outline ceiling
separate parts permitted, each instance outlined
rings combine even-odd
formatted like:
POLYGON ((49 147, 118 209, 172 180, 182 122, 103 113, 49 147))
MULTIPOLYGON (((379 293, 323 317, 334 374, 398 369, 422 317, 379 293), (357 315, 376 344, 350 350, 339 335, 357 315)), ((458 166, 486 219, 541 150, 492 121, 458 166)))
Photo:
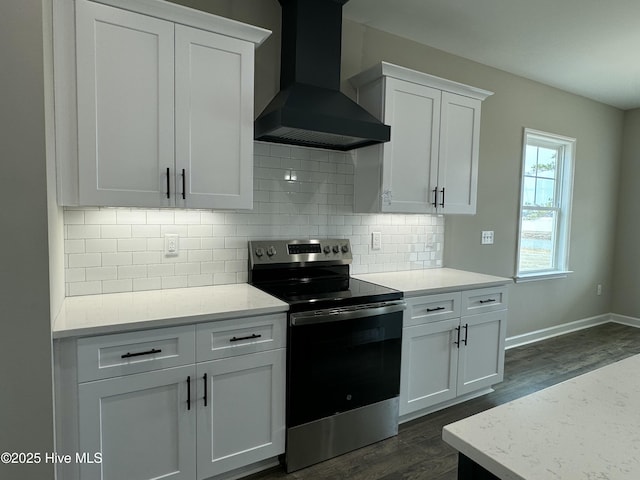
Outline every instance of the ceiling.
POLYGON ((625 110, 640 107, 640 0, 418 0, 349 0, 343 10, 345 18, 490 66, 608 104, 625 110))

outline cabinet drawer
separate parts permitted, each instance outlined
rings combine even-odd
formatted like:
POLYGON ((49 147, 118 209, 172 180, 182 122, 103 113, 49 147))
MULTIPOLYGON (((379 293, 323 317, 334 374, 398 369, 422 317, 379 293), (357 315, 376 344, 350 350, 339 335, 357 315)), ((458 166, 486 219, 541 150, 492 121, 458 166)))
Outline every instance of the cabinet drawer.
POLYGON ((432 295, 407 299, 407 313, 405 316, 404 326, 418 325, 431 322, 455 318, 460 316, 460 292, 453 292, 451 293, 432 295))
POLYGON ((195 326, 186 326, 131 332, 78 339, 77 345, 78 365, 78 381, 82 382, 138 373, 171 367, 184 365, 195 362, 195 326))
POLYGON ((479 289, 462 292, 462 316, 471 315, 487 312, 502 310, 507 309, 507 288, 503 286, 489 288, 479 289))
POLYGON ((196 341, 197 361, 199 362, 275 349, 284 347, 286 343, 286 314, 276 314, 213 322, 196 325, 196 341))

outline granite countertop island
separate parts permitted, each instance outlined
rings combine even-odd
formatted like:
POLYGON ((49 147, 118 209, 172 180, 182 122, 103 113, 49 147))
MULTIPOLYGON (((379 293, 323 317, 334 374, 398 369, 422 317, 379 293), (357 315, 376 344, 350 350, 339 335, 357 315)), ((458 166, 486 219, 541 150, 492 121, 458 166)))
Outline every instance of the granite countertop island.
POLYGON ((354 278, 402 291, 406 297, 426 295, 468 289, 498 286, 512 283, 512 279, 503 277, 494 276, 448 268, 436 268, 432 269, 425 269, 405 271, 376 273, 353 275, 354 278))
POLYGON ((460 452, 459 478, 498 478, 503 480, 522 479, 583 479, 632 480, 640 479, 640 380, 640 355, 631 357, 465 419, 443 427, 443 440, 460 452), (470 463, 485 473, 481 474, 469 467, 470 463))
POLYGON ((220 320, 248 316, 284 312, 288 311, 288 304, 248 284, 226 285, 182 288, 148 291, 69 297, 65 299, 53 325, 53 338, 59 338, 88 335, 94 335, 206 321, 220 320))

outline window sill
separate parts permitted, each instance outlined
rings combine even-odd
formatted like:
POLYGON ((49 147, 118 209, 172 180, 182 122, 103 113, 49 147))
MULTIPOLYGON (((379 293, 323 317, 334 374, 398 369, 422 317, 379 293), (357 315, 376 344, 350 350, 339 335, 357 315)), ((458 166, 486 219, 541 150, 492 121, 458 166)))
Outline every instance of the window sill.
POLYGON ((527 274, 517 275, 513 277, 515 283, 523 283, 535 281, 555 279, 563 278, 567 278, 569 274, 573 273, 573 271, 555 271, 553 272, 545 272, 541 273, 527 274))

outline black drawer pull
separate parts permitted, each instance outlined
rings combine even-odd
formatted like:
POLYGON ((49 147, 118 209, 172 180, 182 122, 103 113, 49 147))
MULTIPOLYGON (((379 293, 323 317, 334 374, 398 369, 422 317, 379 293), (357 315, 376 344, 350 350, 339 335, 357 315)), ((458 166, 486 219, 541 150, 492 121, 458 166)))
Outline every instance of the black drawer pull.
POLYGON ((455 329, 457 333, 457 340, 453 342, 459 349, 460 347, 460 336, 461 330, 460 326, 457 326, 455 329))
POLYGON ((488 299, 486 300, 480 300, 481 305, 482 304, 495 302, 498 300, 494 299, 488 299))
POLYGON ((187 381, 187 390, 188 388, 187 396, 187 405, 189 411, 191 408, 191 383, 190 376, 188 376, 187 381))
POLYGON ((427 308, 426 310, 428 313, 438 311, 445 310, 445 307, 441 306, 434 308, 427 308))
POLYGON ((233 342, 245 340, 260 338, 263 335, 259 334, 251 334, 253 335, 242 337, 235 337, 235 336, 230 339, 230 342, 233 342))
POLYGON ((204 406, 206 407, 208 404, 208 386, 207 373, 204 373, 203 377, 204 383, 204 406))
POLYGON ((128 353, 121 355, 121 358, 128 358, 146 355, 150 355, 152 354, 159 353, 163 350, 159 349, 155 349, 155 348, 148 351, 133 353, 128 353))
POLYGON ((467 345, 468 335, 468 324, 465 324, 463 328, 464 328, 465 332, 465 336, 463 340, 465 346, 467 345))

